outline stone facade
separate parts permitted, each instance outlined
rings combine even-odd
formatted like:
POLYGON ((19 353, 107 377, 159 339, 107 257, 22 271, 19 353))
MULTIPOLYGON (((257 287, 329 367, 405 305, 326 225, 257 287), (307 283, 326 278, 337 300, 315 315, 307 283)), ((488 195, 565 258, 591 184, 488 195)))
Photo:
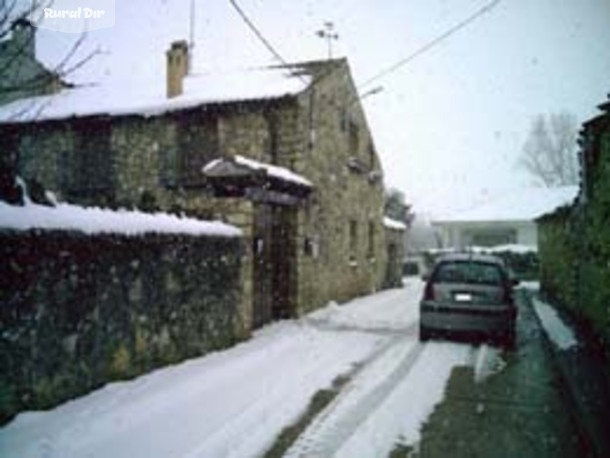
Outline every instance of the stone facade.
POLYGON ((240 328, 245 335, 253 328, 273 319, 299 315, 334 300, 341 302, 382 288, 387 274, 387 253, 383 223, 383 186, 381 165, 345 59, 298 64, 298 71, 314 79, 309 87, 297 95, 229 103, 207 104, 148 117, 135 115, 86 117, 0 125, 0 146, 3 151, 16 151, 13 167, 25 179, 37 182, 56 193, 59 198, 75 203, 179 212, 205 219, 218 218, 243 229, 246 249, 242 261, 243 287, 240 328), (233 194, 220 195, 201 172, 202 166, 217 158, 229 158, 239 155, 286 168, 308 179, 313 185, 310 193, 292 197, 290 187, 272 193, 265 184, 254 190, 246 187, 233 194), (292 200, 278 199, 286 194, 292 200))
POLYGON ((299 213, 299 307, 302 312, 326 304, 329 300, 344 301, 382 288, 386 265, 386 249, 383 222, 383 184, 381 180, 381 165, 356 91, 346 61, 337 61, 326 64, 322 63, 311 67, 316 83, 311 90, 300 97, 300 122, 301 146, 293 169, 314 183, 315 191, 299 213), (304 253, 307 243, 313 247, 308 253, 304 253))

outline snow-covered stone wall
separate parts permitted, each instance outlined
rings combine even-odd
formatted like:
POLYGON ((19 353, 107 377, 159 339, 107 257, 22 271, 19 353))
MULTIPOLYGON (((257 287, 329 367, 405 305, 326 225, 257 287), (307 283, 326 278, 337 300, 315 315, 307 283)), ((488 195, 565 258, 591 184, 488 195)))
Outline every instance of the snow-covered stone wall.
POLYGON ((61 229, 21 229, 0 227, 0 419, 0 423, 21 410, 46 408, 66 399, 82 394, 109 381, 134 376, 160 366, 173 363, 230 345, 238 339, 239 322, 241 237, 214 234, 170 233, 146 232, 137 234, 100 232, 89 234, 82 231, 61 229))

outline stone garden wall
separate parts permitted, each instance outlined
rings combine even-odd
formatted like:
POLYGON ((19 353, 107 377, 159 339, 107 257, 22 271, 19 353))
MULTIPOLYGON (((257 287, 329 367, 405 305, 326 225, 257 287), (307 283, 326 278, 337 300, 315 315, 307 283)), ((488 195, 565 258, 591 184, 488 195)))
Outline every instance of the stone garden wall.
POLYGON ((0 230, 0 424, 20 411, 47 408, 113 380, 132 377, 160 366, 174 363, 231 345, 239 338, 238 309, 240 298, 240 237, 204 236, 181 234, 89 234, 66 230, 0 230))

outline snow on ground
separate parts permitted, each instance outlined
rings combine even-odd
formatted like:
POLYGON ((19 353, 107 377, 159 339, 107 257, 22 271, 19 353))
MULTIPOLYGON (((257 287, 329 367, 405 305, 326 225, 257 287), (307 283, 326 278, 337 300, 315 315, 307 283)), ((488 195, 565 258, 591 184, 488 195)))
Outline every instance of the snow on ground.
POLYGON ((251 340, 232 349, 196 359, 137 378, 133 381, 111 384, 89 395, 68 403, 48 412, 25 413, 0 431, 0 456, 7 458, 136 457, 184 458, 239 457, 255 456, 269 446, 285 425, 291 423, 306 407, 311 396, 320 389, 329 387, 336 376, 351 369, 353 363, 360 361, 372 352, 382 339, 371 334, 326 332, 295 322, 284 322, 266 328, 251 340))
POLYGON ((312 313, 305 319, 309 321, 320 324, 324 323, 338 329, 359 329, 381 331, 402 331, 416 324, 419 318, 419 306, 424 284, 417 278, 412 277, 403 279, 404 288, 398 289, 391 289, 353 300, 347 305, 339 305, 333 302, 327 307, 312 313))
POLYGON ((337 376, 355 371, 353 378, 330 406, 319 434, 336 434, 331 443, 338 456, 381 457, 401 438, 416 442, 420 425, 443 395, 443 389, 453 365, 467 363, 472 347, 458 344, 417 342, 417 303, 421 294, 422 282, 410 278, 404 288, 379 293, 339 306, 333 305, 302 319, 273 324, 256 333, 251 340, 229 349, 159 370, 131 381, 110 384, 88 395, 66 403, 50 411, 24 413, 0 430, 0 455, 4 458, 146 457, 201 458, 259 456, 267 450, 281 431, 304 412, 312 396, 319 390, 330 387, 337 376), (343 412, 353 419, 347 423, 343 412))
POLYGON ((519 285, 518 287, 532 290, 537 291, 540 289, 540 282, 538 281, 533 280, 531 281, 520 281, 519 285))
POLYGON ((479 347, 474 360, 474 376, 475 382, 480 383, 482 382, 494 374, 501 371, 506 366, 506 362, 502 357, 502 352, 499 348, 491 347, 486 344, 484 344, 479 347))
POLYGON ((341 394, 311 425, 287 453, 286 458, 352 457, 373 458, 387 456, 398 441, 414 445, 420 440, 420 428, 433 410, 435 405, 442 400, 446 383, 454 365, 467 365, 471 358, 472 348, 468 345, 434 342, 423 345, 418 343, 415 337, 406 337, 397 342, 358 375, 341 394))
POLYGON ((421 355, 389 394, 375 409, 341 447, 334 456, 338 458, 372 458, 388 456, 398 440, 406 445, 415 445, 419 442, 421 434, 420 429, 437 404, 443 399, 446 384, 454 366, 467 364, 472 350, 470 346, 441 342, 430 342, 424 346, 421 355))
POLYGON ((544 302, 534 298, 533 301, 534 308, 542 323, 543 328, 548 336, 555 345, 562 350, 566 350, 578 344, 578 342, 572 329, 563 322, 554 308, 544 302))

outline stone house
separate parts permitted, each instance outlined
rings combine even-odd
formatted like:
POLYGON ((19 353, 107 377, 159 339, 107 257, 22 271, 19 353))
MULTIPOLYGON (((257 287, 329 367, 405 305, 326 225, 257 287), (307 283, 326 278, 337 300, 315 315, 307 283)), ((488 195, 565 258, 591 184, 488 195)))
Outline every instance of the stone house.
POLYGON ((220 219, 243 229, 245 243, 242 262, 242 301, 238 326, 246 336, 250 330, 273 320, 297 316, 332 301, 345 301, 383 287, 387 272, 387 252, 383 219, 383 172, 346 59, 326 60, 216 75, 187 75, 189 54, 186 41, 174 42, 167 52, 167 83, 164 91, 144 85, 109 87, 67 88, 56 94, 21 99, 0 106, 0 146, 5 162, 11 156, 12 168, 25 179, 52 191, 59 199, 78 204, 177 212, 205 219, 220 219))
POLYGON ((61 80, 57 72, 48 69, 35 58, 36 51, 35 32, 34 26, 26 19, 21 18, 11 24, 10 30, 6 30, 6 34, 0 40, 0 104, 21 98, 55 92, 69 85, 61 80))

